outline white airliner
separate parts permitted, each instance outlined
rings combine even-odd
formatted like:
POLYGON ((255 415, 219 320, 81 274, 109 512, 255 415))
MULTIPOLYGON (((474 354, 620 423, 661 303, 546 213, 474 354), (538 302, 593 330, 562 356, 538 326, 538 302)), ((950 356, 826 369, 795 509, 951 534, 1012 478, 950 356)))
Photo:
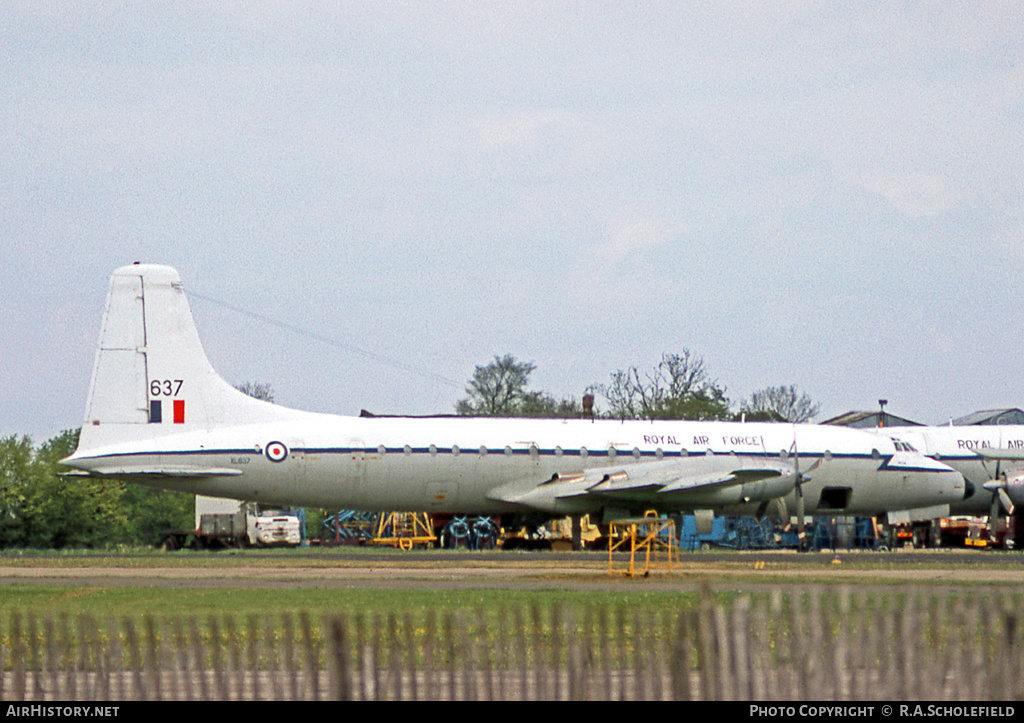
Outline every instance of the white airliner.
POLYGON ((965 497, 963 476, 945 464, 896 447, 892 440, 861 430, 828 426, 738 422, 566 420, 469 418, 347 417, 293 410, 248 397, 230 386, 213 370, 203 350, 178 273, 165 265, 130 265, 113 272, 78 450, 63 462, 83 474, 119 478, 163 488, 264 503, 332 509, 403 510, 447 513, 560 516, 598 513, 606 521, 652 508, 662 511, 735 512, 773 510, 788 519, 787 510, 808 514, 879 515, 890 511, 949 506, 965 497))
POLYGON ((952 467, 962 473, 966 483, 965 498, 951 504, 951 515, 989 515, 998 509, 1007 514, 1013 514, 1016 508, 1024 509, 1024 425, 987 425, 951 426, 918 426, 879 428, 876 433, 892 437, 896 444, 909 445, 912 449, 952 467))

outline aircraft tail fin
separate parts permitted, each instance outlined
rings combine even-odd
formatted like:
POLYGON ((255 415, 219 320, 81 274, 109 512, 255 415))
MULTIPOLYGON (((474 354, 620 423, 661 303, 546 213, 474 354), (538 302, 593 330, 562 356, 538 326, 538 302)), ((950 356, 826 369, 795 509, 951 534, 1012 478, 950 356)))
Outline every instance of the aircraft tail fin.
POLYGON ((77 454, 98 447, 222 425, 277 420, 289 410, 250 397, 233 388, 215 372, 204 351, 177 270, 166 266, 137 264, 116 269, 112 274, 77 454))

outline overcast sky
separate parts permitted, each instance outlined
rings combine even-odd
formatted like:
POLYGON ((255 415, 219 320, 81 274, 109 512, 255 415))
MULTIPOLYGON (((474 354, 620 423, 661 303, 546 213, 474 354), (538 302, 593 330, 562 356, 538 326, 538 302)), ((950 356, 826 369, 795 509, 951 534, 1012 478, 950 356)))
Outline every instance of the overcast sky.
POLYGON ((33 2, 0 7, 0 436, 27 434, 38 442, 81 423, 109 273, 136 260, 178 267, 210 359, 229 382, 269 381, 280 404, 342 414, 451 412, 475 366, 506 352, 537 365, 531 385, 559 397, 574 396, 631 364, 651 369, 665 352, 697 352, 734 402, 769 385, 794 384, 821 404, 820 420, 888 398, 887 411, 931 424, 983 408, 1024 406, 1024 6, 1019 2, 536 2, 33 2))

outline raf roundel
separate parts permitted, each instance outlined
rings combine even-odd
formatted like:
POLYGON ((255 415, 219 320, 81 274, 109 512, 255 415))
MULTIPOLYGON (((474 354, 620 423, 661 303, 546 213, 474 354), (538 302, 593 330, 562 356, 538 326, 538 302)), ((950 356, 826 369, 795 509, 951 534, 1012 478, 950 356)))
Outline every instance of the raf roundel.
POLYGON ((288 458, 288 449, 286 445, 278 441, 274 441, 267 444, 265 449, 265 453, 268 459, 273 462, 281 462, 288 458))

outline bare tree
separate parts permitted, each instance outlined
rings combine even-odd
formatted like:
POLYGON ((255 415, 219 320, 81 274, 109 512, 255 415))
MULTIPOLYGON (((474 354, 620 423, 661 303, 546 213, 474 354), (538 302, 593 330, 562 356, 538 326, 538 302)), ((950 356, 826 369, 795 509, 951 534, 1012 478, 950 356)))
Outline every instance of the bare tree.
POLYGON ((629 419, 723 419, 729 417, 729 403, 724 390, 707 372, 703 359, 687 350, 679 354, 663 354, 661 361, 649 372, 642 372, 636 366, 614 372, 609 385, 597 385, 593 389, 607 399, 609 404, 608 417, 629 419))
POLYGON ((742 402, 740 410, 750 420, 775 421, 801 423, 808 421, 818 414, 819 406, 805 393, 799 394, 795 386, 780 385, 756 391, 747 399, 742 402))
POLYGON ((235 388, 245 394, 254 398, 269 402, 274 402, 274 396, 272 388, 269 383, 255 382, 245 382, 235 386, 235 388))

